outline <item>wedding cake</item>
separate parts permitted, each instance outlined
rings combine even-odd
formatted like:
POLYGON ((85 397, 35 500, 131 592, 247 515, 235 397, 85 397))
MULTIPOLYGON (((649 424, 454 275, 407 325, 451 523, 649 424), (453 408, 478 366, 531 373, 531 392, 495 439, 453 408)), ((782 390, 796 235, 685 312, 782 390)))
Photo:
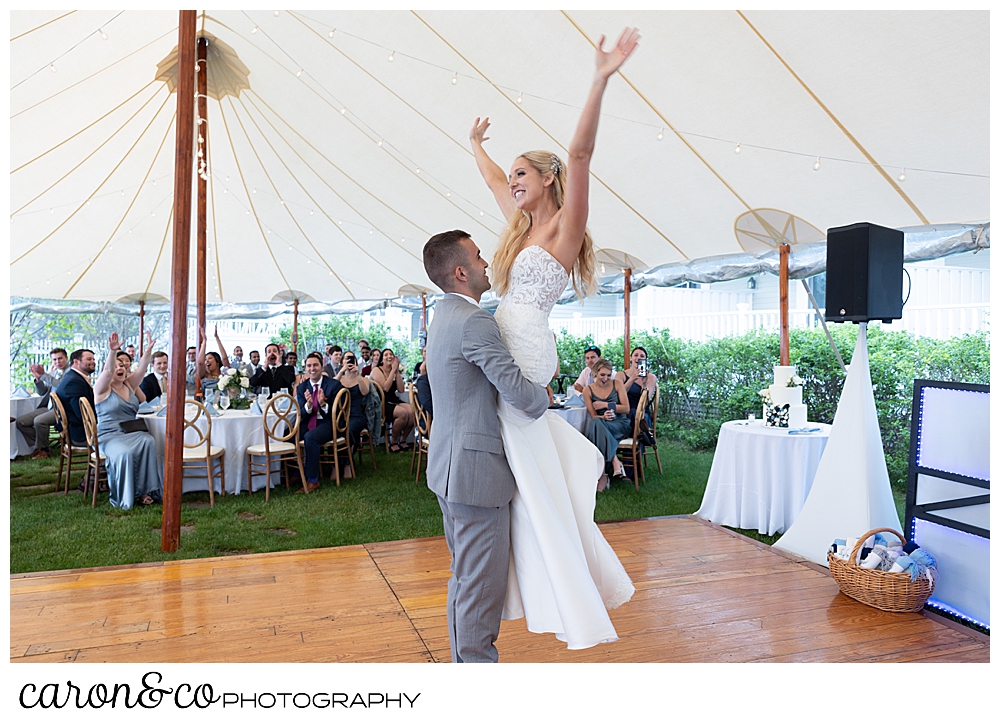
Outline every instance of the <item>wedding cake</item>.
POLYGON ((796 374, 796 366, 773 366, 774 382, 767 389, 761 390, 760 394, 764 401, 763 408, 765 425, 775 427, 801 428, 807 426, 807 406, 802 403, 802 381, 796 374))

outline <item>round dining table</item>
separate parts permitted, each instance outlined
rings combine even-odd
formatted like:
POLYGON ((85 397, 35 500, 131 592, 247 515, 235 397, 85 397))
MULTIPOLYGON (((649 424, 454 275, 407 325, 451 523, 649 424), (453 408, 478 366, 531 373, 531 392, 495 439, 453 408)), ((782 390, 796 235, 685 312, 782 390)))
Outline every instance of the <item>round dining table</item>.
POLYGON ((586 407, 574 406, 564 406, 560 407, 550 407, 548 411, 551 411, 566 421, 572 426, 578 430, 581 434, 585 434, 587 422, 589 418, 589 413, 586 407))
MULTIPOLYGON (((228 409, 212 417, 211 446, 224 447, 225 487, 227 495, 250 489, 254 491, 263 490, 266 480, 265 475, 255 474, 252 480, 252 487, 248 489, 246 448, 264 443, 264 434, 261 414, 245 410, 228 409)), ((163 462, 166 432, 166 417, 154 414, 140 414, 141 419, 146 419, 147 428, 156 441, 158 458, 163 462)), ((207 480, 203 469, 195 469, 191 474, 186 470, 182 485, 182 492, 207 491, 207 480)), ((279 483, 280 462, 272 462, 271 487, 279 483)), ((185 442, 197 442, 197 434, 190 429, 186 431, 185 442)), ((214 486, 216 492, 221 492, 221 480, 216 477, 214 486)), ((208 427, 203 417, 198 424, 203 431, 208 427)))
POLYGON ((816 431, 800 433, 784 428, 766 427, 763 420, 726 422, 721 427, 710 473, 702 503, 695 515, 719 524, 739 529, 754 529, 769 535, 785 532, 792 523, 806 500, 829 437, 831 425, 810 422, 808 428, 816 431))

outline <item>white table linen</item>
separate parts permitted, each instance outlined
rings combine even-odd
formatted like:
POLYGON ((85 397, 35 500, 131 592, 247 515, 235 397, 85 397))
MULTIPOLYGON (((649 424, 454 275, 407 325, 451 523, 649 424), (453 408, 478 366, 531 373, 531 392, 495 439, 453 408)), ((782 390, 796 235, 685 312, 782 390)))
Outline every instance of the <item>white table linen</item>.
MULTIPOLYGON (((212 446, 224 447, 226 493, 239 493, 247 489, 247 470, 246 449, 251 446, 265 443, 261 414, 252 414, 247 410, 237 410, 229 409, 212 419, 212 446)), ((158 456, 163 463, 165 448, 166 416, 140 415, 147 423, 147 427, 156 440, 158 456)), ((186 473, 182 485, 183 492, 208 491, 207 481, 202 470, 193 470, 191 478, 186 473)), ((253 477, 253 491, 264 490, 265 476, 256 473, 253 477)), ((278 471, 280 463, 276 462, 272 466, 271 482, 273 486, 279 484, 280 478, 278 471)), ((221 491, 221 481, 213 470, 215 492, 221 491)), ((193 442, 198 439, 193 430, 187 430, 186 441, 193 442)), ((203 419, 199 426, 206 428, 203 419)))
POLYGON ((585 434, 587 422, 589 418, 589 411, 584 407, 565 407, 560 409, 552 409, 548 410, 555 413, 566 421, 572 426, 578 430, 581 434, 585 434))
MULTIPOLYGON (((21 433, 17 430, 15 422, 11 421, 10 426, 10 460, 20 456, 32 454, 36 446, 28 444, 21 433)), ((40 395, 32 394, 31 396, 22 398, 18 397, 10 397, 10 416, 16 418, 36 409, 40 401, 40 395)))
POLYGON ((819 427, 821 431, 808 434, 790 434, 788 429, 765 427, 762 421, 752 422, 732 421, 722 424, 708 482, 701 506, 695 515, 719 524, 742 529, 755 529, 767 535, 783 532, 791 525, 806 500, 829 436, 831 425, 810 422, 809 427, 819 427))

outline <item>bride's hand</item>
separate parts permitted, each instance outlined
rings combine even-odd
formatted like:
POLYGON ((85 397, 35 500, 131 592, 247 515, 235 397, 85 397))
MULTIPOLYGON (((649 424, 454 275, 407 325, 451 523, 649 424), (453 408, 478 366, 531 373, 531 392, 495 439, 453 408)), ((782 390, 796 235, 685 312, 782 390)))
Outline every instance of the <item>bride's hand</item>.
POLYGON ((479 143, 480 145, 489 138, 484 135, 490 125, 488 116, 480 121, 480 117, 476 117, 472 128, 469 134, 470 141, 474 144, 479 143))
POLYGON ((597 43, 596 62, 596 71, 599 76, 606 79, 616 72, 637 47, 640 37, 636 28, 625 27, 613 48, 606 52, 602 48, 605 38, 603 34, 597 43))

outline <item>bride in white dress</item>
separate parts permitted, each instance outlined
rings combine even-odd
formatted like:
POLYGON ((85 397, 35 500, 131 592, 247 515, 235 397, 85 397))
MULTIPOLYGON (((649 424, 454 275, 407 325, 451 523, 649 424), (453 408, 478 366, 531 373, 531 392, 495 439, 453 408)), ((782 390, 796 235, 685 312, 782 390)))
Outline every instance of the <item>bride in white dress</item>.
MULTIPOLYGON (((500 417, 505 453, 517 484, 511 507, 512 559, 503 619, 525 618, 530 632, 552 632, 574 650, 618 639, 607 612, 630 600, 635 587, 593 520, 598 479, 605 469, 601 452, 569 424, 551 412, 532 422, 500 401, 500 417)), ((602 51, 604 36, 598 41, 594 81, 570 146, 566 165, 553 153, 532 150, 515 159, 508 178, 482 147, 490 120, 477 118, 469 135, 479 169, 508 221, 493 259, 493 286, 502 299, 495 315, 503 341, 527 378, 547 386, 558 366, 555 343, 547 318, 571 279, 579 296, 596 289, 596 257, 587 228, 590 161, 594 147, 602 97, 608 81, 637 46, 639 35, 627 27, 609 52, 602 51)))

